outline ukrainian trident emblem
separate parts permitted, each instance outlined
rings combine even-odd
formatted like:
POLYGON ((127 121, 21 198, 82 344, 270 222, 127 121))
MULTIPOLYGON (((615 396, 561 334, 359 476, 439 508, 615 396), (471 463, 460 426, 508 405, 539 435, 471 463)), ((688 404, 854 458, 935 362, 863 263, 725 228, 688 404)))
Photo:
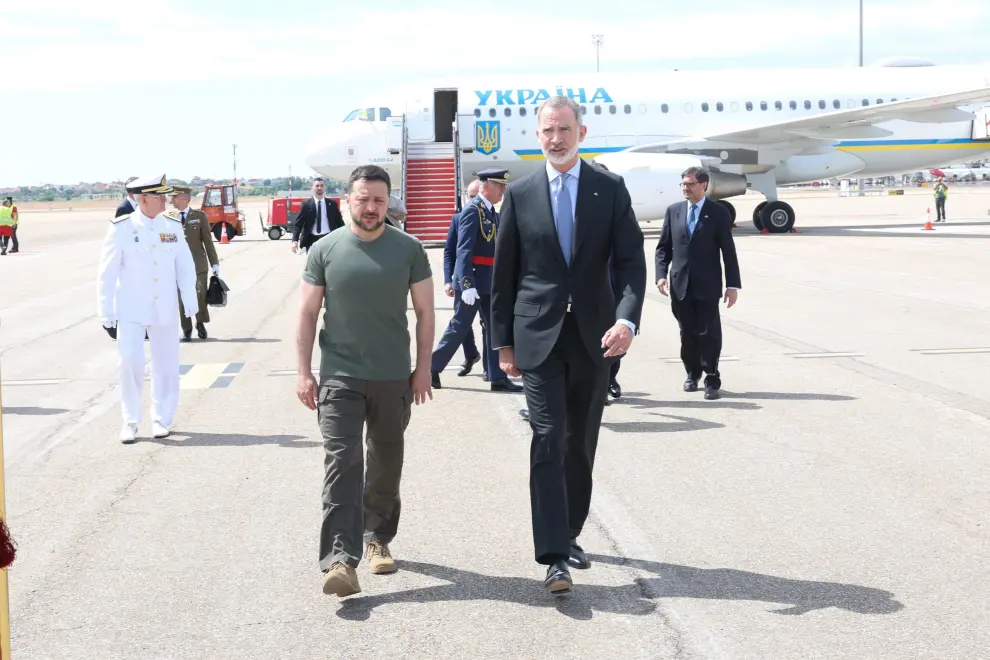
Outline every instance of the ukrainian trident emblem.
POLYGON ((500 146, 500 139, 499 132, 500 126, 500 121, 482 121, 476 123, 476 147, 478 151, 485 155, 489 155, 499 150, 500 146))

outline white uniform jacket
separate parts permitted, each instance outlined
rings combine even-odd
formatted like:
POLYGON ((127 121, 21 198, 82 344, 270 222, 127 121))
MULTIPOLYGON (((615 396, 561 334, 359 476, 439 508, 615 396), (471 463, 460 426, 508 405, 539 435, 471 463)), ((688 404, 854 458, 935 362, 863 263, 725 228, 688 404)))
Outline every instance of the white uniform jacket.
POLYGON ((177 322, 179 317, 177 286, 187 315, 194 317, 198 310, 195 265, 185 237, 181 219, 163 213, 150 220, 138 210, 133 213, 113 219, 102 244, 98 274, 98 316, 105 325, 121 322, 130 322, 146 325, 170 325, 177 322))

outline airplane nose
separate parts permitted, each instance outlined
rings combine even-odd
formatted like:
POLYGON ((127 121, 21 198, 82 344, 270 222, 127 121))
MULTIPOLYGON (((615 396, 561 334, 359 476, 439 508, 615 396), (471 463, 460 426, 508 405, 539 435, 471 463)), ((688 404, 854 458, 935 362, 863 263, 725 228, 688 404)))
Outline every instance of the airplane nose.
POLYGON ((310 144, 306 151, 305 160, 306 164, 320 174, 334 178, 347 178, 351 170, 366 156, 361 153, 366 151, 375 134, 374 126, 370 122, 352 121, 329 128, 318 135, 310 144))

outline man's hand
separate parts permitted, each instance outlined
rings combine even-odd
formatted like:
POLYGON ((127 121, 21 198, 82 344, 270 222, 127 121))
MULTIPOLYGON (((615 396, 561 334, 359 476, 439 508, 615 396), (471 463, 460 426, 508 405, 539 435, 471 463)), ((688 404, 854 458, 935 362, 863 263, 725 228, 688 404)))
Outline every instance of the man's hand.
POLYGON ((447 283, 449 284, 444 284, 444 290, 445 294, 449 297, 454 297, 454 290, 451 284, 447 283))
POLYGON ((428 368, 423 368, 417 367, 413 372, 410 379, 410 383, 412 388, 416 405, 419 405, 426 402, 427 396, 431 400, 433 399, 432 395, 431 376, 428 368))
POLYGON ((212 269, 213 275, 218 276, 219 268, 219 266, 220 265, 216 264, 212 266, 212 269))
POLYGON ((318 384, 311 371, 299 373, 297 381, 297 396, 304 405, 311 410, 316 410, 316 401, 318 394, 318 384))
POLYGON ((669 285, 667 279, 662 279, 657 282, 657 285, 660 293, 665 296, 669 296, 669 285))
POLYGON ((474 288, 470 288, 464 290, 461 295, 462 301, 469 305, 474 305, 480 297, 476 289, 474 288))
POLYGON ((633 340, 633 334, 629 327, 621 323, 617 322, 614 326, 607 331, 603 337, 601 347, 607 349, 604 355, 605 358, 624 355, 627 351, 633 340))
POLYGON ((723 301, 727 303, 727 308, 731 308, 736 302, 738 297, 738 290, 734 289, 727 289, 725 293, 723 301))
POLYGON ((292 242, 291 246, 291 250, 294 254, 298 254, 299 250, 298 243, 296 242, 292 242))
POLYGON ((512 377, 520 377, 522 374, 520 370, 516 367, 513 347, 499 349, 499 366, 506 374, 512 377))

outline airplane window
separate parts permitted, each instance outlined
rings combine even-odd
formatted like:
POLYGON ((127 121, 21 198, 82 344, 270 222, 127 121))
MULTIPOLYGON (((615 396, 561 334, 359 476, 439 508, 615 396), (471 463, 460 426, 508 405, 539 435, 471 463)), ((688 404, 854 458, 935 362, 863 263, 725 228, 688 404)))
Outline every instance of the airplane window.
POLYGON ((628 105, 624 105, 624 113, 626 114, 630 114, 631 112, 631 106, 627 104, 628 105))
POLYGON ((783 105, 781 101, 776 101, 775 104, 775 109, 779 111, 781 111, 783 109, 783 105))
POLYGON ((746 102, 745 106, 747 111, 751 111, 753 110, 753 106, 752 102, 746 102))
POLYGON ((491 117, 495 117, 496 115, 496 110, 493 108, 492 107, 489 111, 489 116, 491 117))
POLYGON ((600 115, 601 113, 601 107, 600 105, 596 105, 595 107, 594 105, 594 114, 596 115, 600 115))
POLYGON ((379 108, 379 121, 385 121, 391 117, 391 112, 389 108, 379 108))
POLYGON ((761 109, 761 110, 765 111, 768 109, 768 105, 766 101, 761 101, 760 105, 761 109))
POLYGON ((610 105, 609 107, 609 111, 612 115, 616 114, 617 110, 616 106, 614 105, 610 105))
POLYGON ((840 101, 836 99, 837 100, 833 100, 833 107, 836 109, 841 109, 841 103, 840 101))
POLYGON ((511 115, 511 109, 510 107, 506 107, 505 109, 504 107, 504 114, 506 117, 510 117, 511 115))
POLYGON ((586 115, 587 113, 587 107, 583 105, 579 107, 581 107, 581 111, 582 115, 586 115))
POLYGON ((791 110, 795 110, 797 109, 797 105, 796 101, 793 101, 793 100, 789 102, 789 106, 791 110))
POLYGON ((521 116, 525 116, 527 115, 527 111, 526 107, 520 107, 519 110, 519 115, 521 116))
POLYGON ((896 102, 897 100, 896 98, 892 98, 891 101, 892 102, 896 102))
POLYGON ((877 99, 877 104, 882 104, 884 102, 883 99, 877 99))
POLYGON ((869 104, 868 100, 864 98, 863 100, 862 98, 862 106, 868 106, 869 104))
POLYGON ((807 109, 811 109, 811 103, 809 100, 805 100, 804 103, 804 108, 807 109))
POLYGON ((823 100, 819 100, 819 108, 821 109, 825 109, 826 107, 826 102, 823 100))
POLYGON ((351 112, 345 117, 344 122, 348 122, 357 119, 358 113, 359 115, 360 110, 355 110, 351 112))
POLYGON ((475 117, 479 117, 481 116, 481 112, 480 108, 476 108, 474 111, 474 115, 475 117))
POLYGON ((662 113, 668 113, 669 109, 669 108, 668 104, 665 103, 661 105, 661 109, 662 113))
POLYGON ((723 103, 721 102, 717 102, 716 107, 716 108, 718 112, 722 112, 724 108, 723 103))
POLYGON ((708 112, 709 108, 709 106, 707 102, 703 102, 701 105, 701 108, 703 112, 708 112))

